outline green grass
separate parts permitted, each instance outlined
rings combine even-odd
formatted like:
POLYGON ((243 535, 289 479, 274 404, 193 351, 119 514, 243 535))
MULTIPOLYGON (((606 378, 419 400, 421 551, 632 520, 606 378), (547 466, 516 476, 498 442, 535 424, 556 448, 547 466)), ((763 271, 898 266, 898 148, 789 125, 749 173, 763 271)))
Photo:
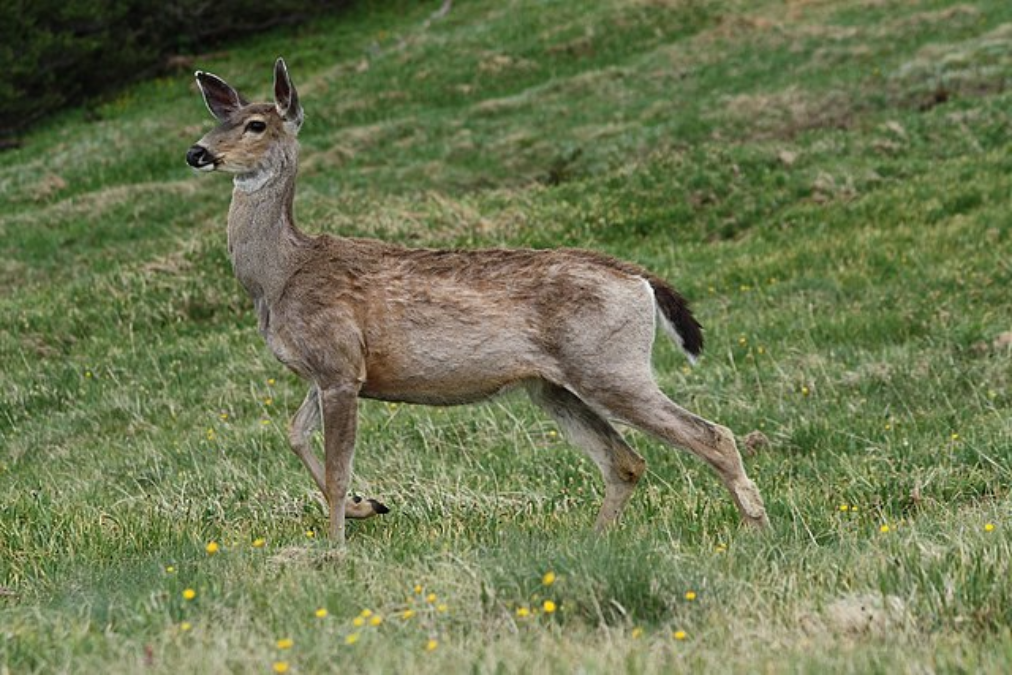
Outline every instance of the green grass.
POLYGON ((744 530, 725 490, 700 462, 629 433, 651 466, 618 529, 601 538, 590 531, 602 491, 598 471, 520 396, 470 408, 440 409, 362 403, 354 489, 389 503, 391 515, 352 526, 346 552, 308 534, 326 529, 309 477, 287 448, 284 428, 305 390, 262 346, 248 300, 232 276, 223 234, 230 187, 224 176, 193 176, 182 155, 212 125, 188 74, 145 83, 96 108, 60 113, 38 128, 0 165, 0 672, 268 672, 281 660, 295 672, 1007 672, 1012 665, 1012 352, 1000 339, 1012 329, 1011 5, 1001 0, 791 4, 721 0, 566 2, 457 2, 447 17, 425 24, 435 5, 365 2, 336 20, 266 35, 199 62, 255 98, 267 98, 273 58, 285 55, 307 111, 297 212, 303 228, 432 246, 585 246, 649 265, 690 297, 707 331, 707 355, 695 369, 661 339, 656 350, 657 377, 675 400, 740 434, 762 429, 772 443, 745 460, 766 499, 773 526, 765 536, 744 530), (365 608, 383 617, 380 626, 352 624, 365 608))

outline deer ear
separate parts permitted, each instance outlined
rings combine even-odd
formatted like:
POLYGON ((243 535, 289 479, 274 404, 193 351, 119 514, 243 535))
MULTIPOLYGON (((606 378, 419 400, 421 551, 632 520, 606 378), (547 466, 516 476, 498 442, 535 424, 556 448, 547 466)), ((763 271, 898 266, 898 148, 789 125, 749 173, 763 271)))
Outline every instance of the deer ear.
POLYGON ((236 110, 249 103, 234 89, 223 80, 215 75, 198 70, 195 75, 206 105, 212 115, 220 121, 224 121, 236 110))
POLYGON ((278 58, 275 65, 274 80, 275 103, 277 111, 287 125, 291 125, 296 133, 302 125, 304 117, 302 108, 299 102, 297 91, 291 81, 283 58, 278 58))

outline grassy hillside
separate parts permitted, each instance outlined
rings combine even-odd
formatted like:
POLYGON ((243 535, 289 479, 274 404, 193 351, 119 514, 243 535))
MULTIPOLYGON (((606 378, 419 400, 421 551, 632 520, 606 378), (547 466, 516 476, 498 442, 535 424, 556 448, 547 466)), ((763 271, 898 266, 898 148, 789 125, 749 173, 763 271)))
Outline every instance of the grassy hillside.
POLYGON ((305 387, 273 360, 258 336, 249 301, 232 276, 223 233, 231 183, 187 170, 183 153, 212 125, 189 75, 144 83, 98 110, 60 113, 2 158, 0 173, 0 673, 53 672, 621 672, 1007 672, 1012 666, 1012 183, 1012 6, 1006 0, 944 1, 601 0, 581 3, 483 0, 456 4, 445 17, 432 19, 437 3, 366 3, 337 21, 263 36, 201 62, 255 99, 269 96, 272 60, 284 54, 306 109, 297 215, 304 230, 376 237, 422 246, 582 246, 607 251, 655 269, 689 297, 707 332, 707 353, 695 369, 663 339, 656 348, 657 377, 675 400, 740 434, 760 429, 771 442, 745 458, 774 522, 768 535, 745 532, 725 490, 700 462, 630 432, 650 466, 621 527, 603 538, 590 532, 602 490, 598 471, 520 396, 459 410, 362 403, 354 488, 392 506, 389 516, 352 525, 345 553, 315 535, 326 527, 309 478, 285 443, 285 429, 305 387))

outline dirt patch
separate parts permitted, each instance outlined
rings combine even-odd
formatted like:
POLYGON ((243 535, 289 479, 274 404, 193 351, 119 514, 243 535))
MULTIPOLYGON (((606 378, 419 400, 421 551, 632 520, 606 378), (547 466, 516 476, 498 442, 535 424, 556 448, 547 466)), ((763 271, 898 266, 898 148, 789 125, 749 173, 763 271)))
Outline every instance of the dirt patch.
POLYGON ((857 109, 852 97, 842 92, 831 92, 816 97, 795 87, 791 87, 782 91, 769 93, 743 94, 727 98, 723 113, 734 122, 744 126, 747 138, 761 140, 789 140, 806 131, 825 128, 848 129, 852 126, 857 109))
POLYGON ((901 630, 911 625, 913 621, 904 601, 897 596, 866 593, 845 595, 831 602, 820 611, 805 613, 800 620, 804 631, 810 635, 815 635, 828 633, 835 636, 858 637, 865 635, 875 635, 882 637, 889 633, 901 630))

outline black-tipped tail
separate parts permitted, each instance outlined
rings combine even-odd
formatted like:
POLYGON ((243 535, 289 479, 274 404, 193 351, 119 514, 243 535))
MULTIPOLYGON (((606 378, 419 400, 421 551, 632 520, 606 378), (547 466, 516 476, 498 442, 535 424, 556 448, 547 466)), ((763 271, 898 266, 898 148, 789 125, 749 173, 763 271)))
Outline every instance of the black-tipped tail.
POLYGON ((692 313, 686 300, 668 284, 659 278, 652 277, 648 280, 654 291, 656 302, 667 329, 677 341, 681 347, 692 360, 697 359, 702 352, 704 341, 701 326, 692 313))

